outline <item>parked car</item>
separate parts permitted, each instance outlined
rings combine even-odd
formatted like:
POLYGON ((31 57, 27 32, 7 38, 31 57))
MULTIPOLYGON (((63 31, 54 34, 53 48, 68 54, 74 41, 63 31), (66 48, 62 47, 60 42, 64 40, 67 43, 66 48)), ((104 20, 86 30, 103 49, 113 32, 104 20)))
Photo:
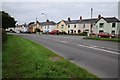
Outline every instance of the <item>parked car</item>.
POLYGON ((114 38, 116 36, 111 34, 110 34, 106 32, 102 32, 98 34, 98 37, 110 38, 114 38))
POLYGON ((50 32, 49 33, 49 34, 54 35, 59 35, 59 30, 54 30, 50 32))

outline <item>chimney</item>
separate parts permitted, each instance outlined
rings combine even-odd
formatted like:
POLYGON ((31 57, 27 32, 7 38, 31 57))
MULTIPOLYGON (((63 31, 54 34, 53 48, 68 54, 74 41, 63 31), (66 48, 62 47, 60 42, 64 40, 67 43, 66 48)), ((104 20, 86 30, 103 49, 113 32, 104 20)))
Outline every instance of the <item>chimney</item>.
POLYGON ((48 18, 46 21, 47 22, 49 22, 48 18))
POLYGON ((71 21, 69 16, 68 19, 69 23, 71 21))
POLYGON ((82 16, 80 16, 80 21, 82 21, 82 16))
POLYGON ((98 16, 98 19, 102 18, 101 17, 100 13, 98 16))

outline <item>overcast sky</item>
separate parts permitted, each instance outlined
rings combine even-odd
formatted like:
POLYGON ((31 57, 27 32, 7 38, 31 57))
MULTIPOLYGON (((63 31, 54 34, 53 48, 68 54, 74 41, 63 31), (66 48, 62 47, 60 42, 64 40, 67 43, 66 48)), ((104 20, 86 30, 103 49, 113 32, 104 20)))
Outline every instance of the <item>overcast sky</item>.
POLYGON ((43 12, 46 14, 47 14, 48 19, 57 22, 64 19, 65 20, 67 20, 68 16, 69 17, 72 19, 79 19, 80 15, 81 16, 84 18, 82 19, 86 18, 90 18, 90 8, 93 8, 93 17, 97 17, 100 13, 103 17, 114 17, 114 16, 118 18, 118 3, 116 2, 3 2, 2 5, 2 10, 3 10, 7 12, 14 17, 15 17, 15 20, 18 21, 19 24, 26 23, 28 23, 36 20, 36 17, 41 23, 41 21, 45 21, 46 19, 45 15, 42 15, 42 11, 43 12))

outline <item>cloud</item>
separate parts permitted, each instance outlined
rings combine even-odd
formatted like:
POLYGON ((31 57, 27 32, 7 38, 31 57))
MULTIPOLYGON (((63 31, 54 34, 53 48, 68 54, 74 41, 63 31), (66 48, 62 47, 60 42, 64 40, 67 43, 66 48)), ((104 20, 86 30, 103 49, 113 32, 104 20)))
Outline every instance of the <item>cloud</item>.
POLYGON ((117 2, 111 2, 113 3, 109 2, 3 2, 2 9, 6 11, 11 14, 11 15, 15 17, 16 20, 20 23, 29 23, 31 21, 35 21, 35 20, 37 17, 39 21, 44 21, 46 20, 45 15, 40 14, 43 12, 46 13, 48 17, 51 20, 55 20, 53 21, 57 22, 63 19, 67 19, 67 17, 71 17, 71 19, 79 19, 80 16, 83 16, 83 18, 90 18, 90 8, 93 8, 93 17, 97 17, 100 14, 104 16, 113 16, 117 17, 117 2))

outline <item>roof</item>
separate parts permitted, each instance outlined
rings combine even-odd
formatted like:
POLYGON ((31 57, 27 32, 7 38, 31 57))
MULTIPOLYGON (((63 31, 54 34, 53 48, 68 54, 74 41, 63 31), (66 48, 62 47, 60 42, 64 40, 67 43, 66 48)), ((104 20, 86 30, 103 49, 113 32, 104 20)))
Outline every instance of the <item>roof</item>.
POLYGON ((95 18, 91 19, 84 19, 80 21, 79 19, 78 23, 82 23, 86 24, 87 23, 92 23, 90 22, 95 23, 98 19, 99 18, 95 18))
MULTIPOLYGON (((65 22, 65 24, 74 24, 78 23, 79 20, 69 20, 71 21, 61 20, 65 22)), ((58 25, 61 21, 57 23, 58 25)))
POLYGON ((40 24, 41 26, 48 25, 56 25, 56 23, 52 21, 48 21, 50 22, 41 22, 40 24))
MULTIPOLYGON (((76 20, 72 20, 69 22, 70 21, 61 20, 63 21, 67 24, 74 24, 78 23, 83 24, 92 23, 90 22, 95 23, 96 23, 102 18, 109 23, 114 22, 120 22, 116 17, 106 17, 108 18, 101 17, 99 20, 98 18, 88 19, 76 20)), ((61 21, 57 23, 58 25, 61 21)))
POLYGON ((115 22, 120 22, 116 17, 108 17, 106 18, 102 17, 95 22, 97 23, 100 19, 104 19, 106 22, 110 23, 115 22))
POLYGON ((67 23, 67 21, 63 20, 62 20, 57 23, 58 25, 61 21, 65 22, 66 25, 67 23))
POLYGON ((69 24, 74 24, 78 23, 79 20, 71 20, 66 22, 69 24))
POLYGON ((105 20, 109 23, 114 22, 120 22, 116 17, 110 17, 108 18, 102 18, 105 20))

